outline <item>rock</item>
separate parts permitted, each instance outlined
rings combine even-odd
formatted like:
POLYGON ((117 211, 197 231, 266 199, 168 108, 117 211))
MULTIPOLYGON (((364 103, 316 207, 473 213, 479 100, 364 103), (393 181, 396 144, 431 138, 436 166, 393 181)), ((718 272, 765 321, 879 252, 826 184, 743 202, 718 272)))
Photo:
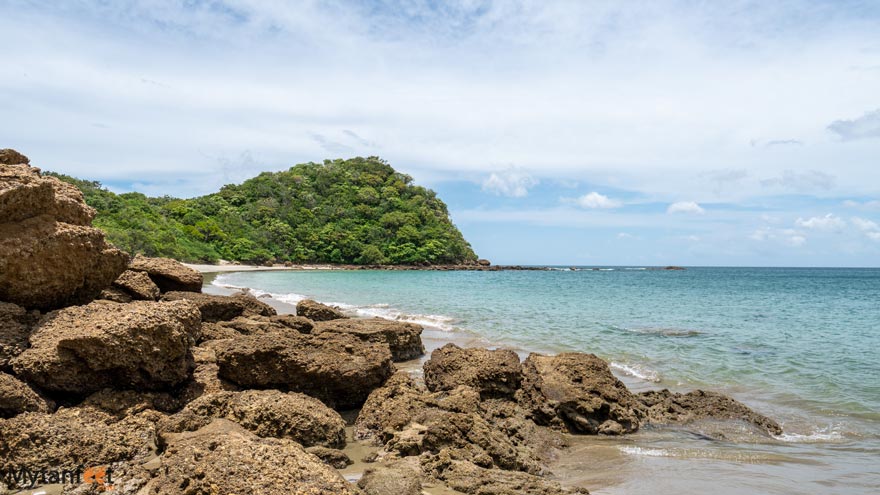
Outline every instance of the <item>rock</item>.
POLYGON ((371 391, 384 383, 395 369, 387 346, 362 342, 352 335, 328 333, 313 336, 289 333, 267 333, 217 341, 216 351, 220 377, 246 388, 275 388, 304 393, 312 396, 337 409, 347 409, 361 406, 371 391))
POLYGON ((202 292, 203 277, 199 272, 188 267, 177 261, 166 258, 151 258, 138 255, 131 262, 128 268, 135 271, 146 272, 162 292, 177 291, 202 292))
POLYGON ((130 270, 126 270, 113 283, 115 286, 124 290, 134 299, 139 300, 150 300, 154 301, 159 298, 160 292, 158 287, 145 272, 141 272, 130 270))
POLYGON ((303 334, 307 334, 312 333, 314 326, 313 322, 307 318, 300 316, 285 314, 283 315, 272 316, 268 319, 274 323, 278 323, 288 328, 303 334))
POLYGON ((20 164, 30 164, 29 158, 13 149, 0 149, 0 164, 7 164, 11 165, 20 164))
POLYGON ((357 492, 342 476, 291 440, 259 437, 228 420, 218 419, 197 431, 165 436, 167 447, 160 459, 159 475, 148 483, 142 493, 168 495, 184 493, 201 494, 322 495, 353 495, 357 492))
POLYGON ((119 461, 141 462, 156 452, 156 432, 154 424, 148 416, 140 415, 119 419, 98 409, 88 407, 60 408, 53 414, 37 412, 28 412, 0 422, 0 472, 7 473, 11 469, 25 467, 32 471, 79 465, 88 466, 106 465, 119 461))
POLYGON ((362 477, 356 485, 362 489, 365 495, 422 495, 421 473, 418 467, 405 462, 395 462, 384 465, 373 466, 365 470, 362 477))
POLYGON ((305 317, 313 321, 326 321, 347 318, 341 312, 334 308, 309 299, 305 299, 298 302, 296 308, 297 315, 305 317))
POLYGON ((483 468, 467 461, 453 460, 445 458, 439 460, 429 461, 429 466, 436 477, 444 482, 451 488, 459 492, 476 495, 543 495, 586 494, 590 493, 581 487, 570 490, 565 489, 557 482, 526 473, 483 468))
POLYGON ((661 424, 684 424, 703 419, 736 420, 747 422, 770 434, 777 435, 781 434, 783 430, 777 422, 752 410, 743 404, 728 396, 714 392, 698 390, 687 393, 673 393, 668 390, 642 392, 637 396, 644 406, 642 413, 644 423, 661 424))
POLYGON ((288 438, 306 447, 317 446, 332 448, 341 448, 345 446, 345 422, 339 414, 316 399, 300 393, 285 393, 275 390, 250 390, 241 392, 221 392, 204 395, 186 405, 179 415, 184 418, 192 414, 205 419, 200 426, 208 424, 212 419, 223 418, 234 421, 260 437, 288 438))
POLYGON ((0 300, 14 303, 27 308, 52 309, 73 304, 82 304, 91 301, 113 282, 124 269, 128 259, 126 254, 105 243, 103 233, 97 229, 57 222, 47 214, 17 222, 0 224, 0 300))
POLYGON ((451 343, 432 351, 431 358, 424 364, 425 384, 430 391, 452 390, 459 385, 466 385, 477 389, 483 398, 496 397, 512 397, 520 387, 522 369, 518 355, 514 351, 505 349, 491 350, 480 348, 463 349, 451 343))
POLYGON ((520 402, 531 414, 536 423, 576 433, 613 435, 633 432, 638 429, 639 421, 636 411, 640 403, 611 372, 607 363, 593 354, 565 353, 554 356, 530 355, 523 364, 523 380, 520 402))
POLYGON ((300 333, 307 334, 311 332, 313 325, 311 321, 303 317, 288 315, 280 315, 268 317, 260 316, 237 317, 229 321, 213 323, 202 323, 202 341, 206 341, 233 338, 243 335, 254 335, 268 333, 300 333))
POLYGON ((190 300, 197 305, 201 313, 202 321, 208 322, 227 321, 243 315, 248 316, 271 316, 276 314, 275 310, 270 306, 249 295, 241 294, 235 296, 213 295, 196 292, 170 291, 162 295, 162 301, 190 300))
POLYGON ((111 286, 101 291, 97 299, 106 300, 119 303, 130 303, 133 299, 131 295, 128 292, 116 287, 111 286))
POLYGON ((91 394, 77 407, 97 409, 118 418, 122 418, 138 414, 147 410, 151 410, 169 413, 176 411, 181 407, 181 400, 173 394, 164 392, 145 392, 130 390, 115 390, 107 388, 91 394))
POLYGON ((478 259, 477 261, 477 265, 486 267, 491 266, 491 262, 489 260, 485 259, 478 259))
POLYGON ((42 397, 25 383, 6 373, 0 372, 0 418, 8 418, 26 412, 42 412, 47 413, 54 409, 54 404, 42 397))
POLYGON ((15 222, 42 215, 47 215, 60 222, 88 227, 97 212, 85 203, 82 193, 74 186, 53 177, 42 177, 39 168, 22 165, 0 165, 0 219, 0 223, 15 222))
POLYGON ((29 345, 28 340, 32 327, 39 318, 39 312, 30 312, 15 304, 0 302, 0 371, 11 371, 11 359, 21 354, 29 345))
POLYGON ((379 343, 388 345, 392 355, 392 359, 396 362, 414 359, 424 354, 425 350, 421 339, 422 327, 411 323, 393 321, 380 318, 373 318, 369 319, 339 319, 320 322, 315 325, 314 333, 328 332, 345 333, 353 335, 365 342, 379 343))
POLYGON ((340 450, 319 446, 313 446, 305 449, 309 454, 314 455, 320 459, 326 464, 337 469, 344 469, 348 466, 353 464, 353 462, 346 453, 340 450))
POLYGON ((164 303, 143 301, 122 304, 105 301, 97 301, 85 306, 73 306, 46 315, 35 328, 30 337, 31 347, 13 360, 13 368, 18 376, 49 391, 77 394, 87 394, 108 387, 116 388, 161 389, 179 384, 188 378, 192 361, 190 349, 198 336, 200 326, 198 309, 188 301, 164 303))
POLYGON ((408 373, 404 372, 398 372, 388 379, 386 383, 372 392, 367 399, 357 417, 355 424, 355 436, 359 439, 366 439, 371 438, 386 431, 393 432, 401 429, 413 421, 415 417, 427 407, 427 398, 425 392, 419 389, 408 373))

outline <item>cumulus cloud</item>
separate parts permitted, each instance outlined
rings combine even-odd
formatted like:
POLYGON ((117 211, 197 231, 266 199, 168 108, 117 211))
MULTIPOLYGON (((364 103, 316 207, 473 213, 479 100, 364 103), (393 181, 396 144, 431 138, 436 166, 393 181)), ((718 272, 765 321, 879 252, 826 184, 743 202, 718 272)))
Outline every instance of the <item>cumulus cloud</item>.
POLYGON ((538 184, 538 180, 522 170, 510 169, 505 171, 491 173, 489 177, 482 182, 482 190, 496 195, 520 198, 528 195, 528 190, 538 184))
POLYGON ((804 192, 816 190, 830 190, 834 185, 835 181, 835 177, 827 173, 816 170, 810 170, 802 172, 791 170, 786 170, 779 176, 761 180, 761 185, 765 187, 779 187, 800 192, 804 192))
POLYGON ((850 120, 838 120, 831 123, 827 128, 845 141, 875 138, 880 138, 880 109, 865 113, 861 117, 850 120))
POLYGON ((595 192, 591 192, 573 200, 575 204, 583 208, 594 209, 611 209, 620 207, 624 204, 617 200, 612 199, 607 196, 595 192))
POLYGON ((846 221, 830 213, 820 217, 812 217, 808 219, 799 218, 795 221, 795 225, 812 230, 832 231, 839 232, 846 226, 846 221))
POLYGON ((672 214, 679 213, 702 214, 706 212, 698 203, 691 201, 681 201, 670 204, 666 212, 672 214))
POLYGON ((870 239, 876 241, 880 241, 880 226, 874 221, 858 217, 852 217, 851 221, 854 226, 862 232, 870 239))

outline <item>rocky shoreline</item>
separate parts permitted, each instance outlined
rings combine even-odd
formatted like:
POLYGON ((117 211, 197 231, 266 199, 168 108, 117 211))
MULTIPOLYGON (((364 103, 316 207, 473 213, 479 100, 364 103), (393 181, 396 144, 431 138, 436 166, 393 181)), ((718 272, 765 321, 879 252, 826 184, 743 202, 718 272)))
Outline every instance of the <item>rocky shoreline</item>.
MULTIPOLYGON (((228 263, 213 265, 184 263, 189 267, 204 273, 212 273, 242 271, 280 270, 340 270, 347 271, 370 270, 393 271, 556 271, 560 270, 579 271, 600 271, 607 270, 607 267, 573 267, 564 268, 544 266, 504 265, 493 265, 482 259, 487 263, 481 264, 453 265, 359 265, 337 264, 301 264, 287 263, 283 264, 247 265, 228 263)), ((662 267, 644 267, 640 268, 649 271, 685 271, 687 268, 676 266, 664 266, 662 267)))
POLYGON ((590 353, 520 356, 508 349, 463 348, 450 343, 432 351, 419 375, 398 370, 425 354, 419 325, 380 319, 347 318, 336 309, 308 300, 299 303, 294 314, 281 314, 264 301, 246 294, 220 295, 202 293, 203 274, 172 260, 128 255, 113 248, 90 223, 94 213, 74 190, 30 167, 25 156, 4 149, 0 153, 0 363, 0 494, 39 488, 46 493, 97 494, 227 494, 231 493, 409 495, 432 493, 487 495, 588 493, 585 488, 563 487, 547 466, 567 446, 568 435, 627 435, 646 427, 693 424, 704 420, 729 421, 762 435, 781 434, 778 423, 721 394, 699 390, 682 394, 665 390, 633 393, 611 373, 608 363, 590 353), (351 459, 354 444, 372 446, 363 458, 351 459), (353 461, 365 467, 360 473, 349 472, 353 461))

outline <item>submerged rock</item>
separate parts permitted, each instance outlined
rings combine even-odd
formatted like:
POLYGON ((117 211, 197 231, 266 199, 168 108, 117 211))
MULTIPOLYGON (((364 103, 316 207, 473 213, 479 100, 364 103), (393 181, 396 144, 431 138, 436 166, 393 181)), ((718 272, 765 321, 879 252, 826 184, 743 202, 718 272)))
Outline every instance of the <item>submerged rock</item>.
POLYGON ((163 292, 178 291, 201 292, 203 281, 201 273, 188 267, 177 261, 166 258, 151 258, 138 255, 131 262, 128 268, 135 271, 145 272, 163 292))
POLYGON ((305 317, 313 321, 325 321, 348 318, 338 310, 330 306, 322 304, 310 299, 305 299, 298 302, 296 308, 297 315, 305 317))
POLYGON ((395 362, 414 359, 424 354, 425 350, 421 339, 422 327, 411 323, 401 322, 378 318, 369 319, 337 319, 330 321, 319 322, 315 326, 313 333, 331 332, 351 334, 363 341, 367 342, 387 344, 395 362))
POLYGON ((536 423, 576 433, 613 435, 635 432, 639 426, 639 419, 636 410, 639 406, 637 399, 611 372, 607 363, 593 354, 573 353, 564 353, 554 356, 530 355, 523 364, 523 380, 520 402, 531 414, 536 423))
POLYGON ((162 295, 162 301, 170 301, 187 300, 196 304, 201 312, 202 321, 209 322, 227 321, 242 316, 271 316, 276 315, 276 311, 270 306, 249 295, 243 294, 238 294, 234 296, 215 295, 183 291, 171 291, 162 295))
POLYGON ((520 387, 522 369, 518 355, 512 350, 491 350, 480 348, 463 349, 451 343, 432 351, 431 358, 424 364, 425 384, 430 391, 452 390, 460 385, 467 385, 478 390, 483 397, 512 397, 520 387))
POLYGON ((291 440, 259 437, 228 420, 218 419, 197 431, 164 436, 167 448, 160 458, 158 471, 160 475, 150 481, 142 493, 168 495, 184 493, 201 494, 324 495, 353 495, 357 492, 340 474, 291 440))
POLYGON ((714 392, 698 390, 686 393, 675 393, 665 390, 643 392, 637 396, 643 405, 642 414, 646 423, 659 424, 684 424, 703 419, 736 420, 747 422, 770 434, 777 435, 782 434, 782 429, 778 423, 771 419, 754 411, 743 404, 728 396, 714 392))
POLYGON ((371 391, 384 383, 395 369, 387 346, 363 342, 351 335, 331 333, 316 335, 305 335, 288 332, 283 334, 277 333, 266 333, 216 341, 216 352, 220 377, 247 388, 275 388, 308 394, 337 409, 348 409, 361 406, 371 391))
POLYGON ((198 335, 200 323, 198 310, 192 303, 185 301, 166 303, 141 301, 123 304, 106 301, 97 301, 84 306, 75 306, 56 311, 45 316, 35 328, 30 337, 31 347, 13 360, 13 368, 20 377, 49 391, 79 394, 87 394, 107 387, 120 388, 161 389, 179 384, 188 378, 192 362, 190 349, 198 335))

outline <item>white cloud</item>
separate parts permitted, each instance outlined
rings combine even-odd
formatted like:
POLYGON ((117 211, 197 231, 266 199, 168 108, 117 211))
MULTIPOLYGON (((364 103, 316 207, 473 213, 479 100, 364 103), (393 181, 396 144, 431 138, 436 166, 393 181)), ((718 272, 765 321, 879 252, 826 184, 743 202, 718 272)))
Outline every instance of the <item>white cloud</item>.
POLYGON ((513 169, 501 172, 493 172, 482 184, 482 190, 497 195, 520 198, 528 195, 528 190, 538 184, 538 180, 524 171, 513 169))
POLYGON ((866 231, 880 231, 880 227, 876 222, 858 217, 852 217, 851 221, 859 230, 866 231))
POLYGON ((695 202, 691 201, 681 201, 670 204, 666 212, 672 214, 679 213, 704 214, 705 210, 701 206, 695 202))
POLYGON ((798 218, 795 222, 796 225, 804 228, 815 230, 834 231, 841 231, 846 225, 846 221, 830 213, 820 217, 812 217, 808 219, 798 218))
POLYGON ((622 202, 610 198, 596 192, 591 192, 573 200, 574 203, 583 208, 596 209, 610 209, 622 207, 622 202))
POLYGON ((795 247, 803 246, 807 241, 807 237, 801 232, 794 229, 778 229, 766 227, 761 227, 748 236, 751 239, 758 242, 771 241, 777 241, 795 247))
POLYGON ((861 117, 849 120, 838 120, 829 125, 828 129, 836 134, 845 141, 852 140, 875 138, 880 138, 880 109, 865 113, 861 117))

